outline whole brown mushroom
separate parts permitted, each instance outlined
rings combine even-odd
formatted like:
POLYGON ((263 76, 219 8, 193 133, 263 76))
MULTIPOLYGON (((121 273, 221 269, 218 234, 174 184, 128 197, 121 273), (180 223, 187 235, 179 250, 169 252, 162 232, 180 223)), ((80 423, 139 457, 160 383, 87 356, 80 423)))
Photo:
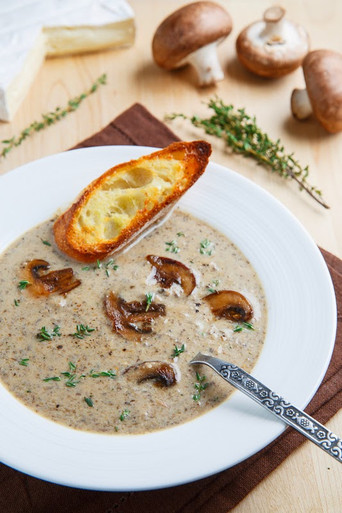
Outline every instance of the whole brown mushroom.
POLYGON ((186 5, 174 12, 161 23, 155 32, 152 43, 152 49, 153 57, 157 65, 164 69, 171 70, 190 64, 195 68, 200 86, 206 86, 211 85, 224 78, 223 72, 217 56, 216 48, 228 35, 232 29, 232 21, 230 16, 224 8, 213 2, 201 1, 186 5))
POLYGON ((239 34, 236 43, 237 54, 240 61, 248 70, 260 76, 268 78, 278 78, 291 72, 300 66, 304 57, 309 50, 309 38, 304 28, 290 21, 285 18, 285 10, 279 6, 273 6, 266 10, 264 14, 263 19, 249 25, 239 34))
POLYGON ((309 53, 305 58, 302 66, 307 89, 295 89, 292 94, 291 99, 291 108, 293 116, 299 120, 306 120, 312 113, 328 132, 334 133, 342 130, 342 54, 329 50, 317 50, 309 53))

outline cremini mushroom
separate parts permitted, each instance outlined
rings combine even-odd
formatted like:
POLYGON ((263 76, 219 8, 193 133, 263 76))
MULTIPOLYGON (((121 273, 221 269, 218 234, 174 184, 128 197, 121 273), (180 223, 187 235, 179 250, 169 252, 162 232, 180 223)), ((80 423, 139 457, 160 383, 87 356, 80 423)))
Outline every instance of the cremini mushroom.
POLYGON ((295 89, 292 94, 291 99, 291 108, 293 116, 299 120, 306 120, 312 113, 326 130, 332 133, 337 132, 342 130, 342 54, 329 50, 317 50, 309 53, 305 58, 302 65, 306 85, 306 89, 295 89))
POLYGON ((213 314, 218 317, 222 317, 235 322, 247 322, 253 317, 253 308, 247 299, 239 292, 231 290, 224 290, 215 292, 204 297, 203 299, 207 301, 213 314))
POLYGON ((301 65, 304 57, 309 50, 309 38, 304 28, 290 21, 285 18, 285 10, 279 6, 274 6, 267 9, 264 14, 263 19, 247 26, 239 35, 236 42, 236 48, 238 57, 241 63, 250 71, 263 77, 272 78, 278 78, 291 72, 301 65))
POLYGON ((153 37, 152 48, 153 57, 157 65, 165 69, 170 70, 181 67, 187 64, 191 64, 197 72, 199 86, 210 86, 225 77, 218 59, 216 48, 229 34, 232 29, 232 21, 230 15, 222 6, 210 1, 201 1, 188 4, 175 11, 160 24, 153 37))
POLYGON ((174 283, 179 285, 182 287, 183 291, 186 296, 190 295, 196 286, 196 280, 194 275, 189 268, 179 261, 170 258, 152 255, 148 255, 146 258, 155 270, 154 277, 163 288, 170 288, 174 283))
POLYGON ((25 276, 30 284, 29 290, 33 295, 40 296, 46 296, 53 293, 64 294, 72 290, 81 284, 80 280, 75 278, 72 268, 67 268, 46 273, 46 271, 50 269, 50 265, 47 261, 40 259, 34 259, 34 260, 27 262, 25 266, 25 276))
POLYGON ((127 302, 122 298, 111 292, 105 298, 104 304, 106 313, 113 324, 113 330, 128 340, 140 341, 143 334, 152 334, 152 323, 155 318, 166 315, 165 304, 148 303, 147 300, 127 302))
POLYGON ((153 380, 155 385, 162 387, 168 387, 174 385, 178 381, 180 376, 178 368, 173 364, 161 361, 146 361, 127 368, 123 374, 127 374, 129 379, 134 380, 138 383, 148 380, 153 380))

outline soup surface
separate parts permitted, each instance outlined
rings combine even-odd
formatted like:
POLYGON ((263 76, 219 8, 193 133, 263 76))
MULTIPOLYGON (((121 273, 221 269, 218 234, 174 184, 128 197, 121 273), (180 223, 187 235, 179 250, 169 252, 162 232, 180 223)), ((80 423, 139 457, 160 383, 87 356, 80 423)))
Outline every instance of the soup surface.
POLYGON ((254 269, 238 248, 216 229, 177 209, 168 221, 126 252, 112 259, 88 265, 72 261, 60 253, 55 246, 52 233, 53 219, 24 234, 0 257, 0 379, 14 396, 36 412, 52 420, 76 429, 114 434, 141 433, 165 428, 184 422, 205 412, 224 401, 233 390, 207 366, 189 366, 189 361, 200 351, 229 361, 251 371, 260 353, 265 337, 267 318, 265 294, 254 269), (111 292, 128 302, 145 300, 152 310, 155 303, 164 305, 165 314, 154 319, 151 333, 141 334, 141 341, 128 340, 113 330, 113 323, 105 311, 104 298, 111 292), (51 271, 71 267, 82 284, 64 295, 56 294, 35 298, 23 277, 26 263, 34 259, 49 261, 51 271), (219 290, 234 290, 244 295, 253 307, 253 318, 246 324, 215 317, 204 297, 219 290), (156 280, 155 269, 146 259, 147 255, 163 256, 179 261, 191 269, 196 279, 196 288, 186 297, 179 284, 165 290, 156 280), (177 382, 165 387, 153 378, 141 379, 139 363, 157 361, 174 365, 177 382))

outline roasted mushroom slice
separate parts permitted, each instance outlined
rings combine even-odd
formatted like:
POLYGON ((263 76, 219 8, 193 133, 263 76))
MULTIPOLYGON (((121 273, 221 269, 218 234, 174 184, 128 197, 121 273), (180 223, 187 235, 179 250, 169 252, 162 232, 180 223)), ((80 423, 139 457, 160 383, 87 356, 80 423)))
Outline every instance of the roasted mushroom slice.
POLYGON ((138 383, 148 380, 153 380, 155 385, 161 387, 168 387, 174 385, 179 379, 179 371, 175 365, 173 364, 161 361, 146 361, 127 368, 124 372, 124 374, 128 374, 129 379, 134 379, 138 383))
POLYGON ((216 316, 225 318, 237 322, 247 322, 253 317, 253 310, 251 305, 247 299, 240 293, 232 290, 222 290, 208 295, 203 298, 208 302, 212 312, 216 316))
POLYGON ((40 259, 35 259, 25 264, 25 276, 31 285, 29 288, 30 292, 37 296, 46 296, 53 293, 64 294, 72 290, 81 284, 80 280, 75 278, 74 273, 72 268, 67 268, 46 273, 45 272, 50 269, 50 265, 47 261, 40 259))
POLYGON ((128 340, 140 341, 143 334, 148 334, 152 333, 152 323, 155 318, 166 315, 165 304, 147 303, 148 300, 127 302, 122 298, 111 292, 105 298, 104 304, 107 315, 113 323, 113 330, 128 340))
POLYGON ((149 255, 146 258, 152 265, 156 271, 154 276, 158 283, 160 283, 163 288, 170 288, 175 283, 181 286, 186 296, 190 295, 196 286, 196 280, 194 275, 190 269, 180 262, 171 258, 149 255))

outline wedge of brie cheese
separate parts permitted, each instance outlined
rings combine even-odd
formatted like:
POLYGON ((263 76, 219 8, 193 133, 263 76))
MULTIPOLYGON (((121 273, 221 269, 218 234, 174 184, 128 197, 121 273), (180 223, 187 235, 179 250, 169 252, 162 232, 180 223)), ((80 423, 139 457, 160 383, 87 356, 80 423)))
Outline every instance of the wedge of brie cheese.
POLYGON ((45 58, 52 56, 61 56, 94 51, 133 44, 135 35, 134 12, 125 0, 12 0, 8 2, 0 2, 0 120, 5 121, 11 120, 30 87, 45 58))

